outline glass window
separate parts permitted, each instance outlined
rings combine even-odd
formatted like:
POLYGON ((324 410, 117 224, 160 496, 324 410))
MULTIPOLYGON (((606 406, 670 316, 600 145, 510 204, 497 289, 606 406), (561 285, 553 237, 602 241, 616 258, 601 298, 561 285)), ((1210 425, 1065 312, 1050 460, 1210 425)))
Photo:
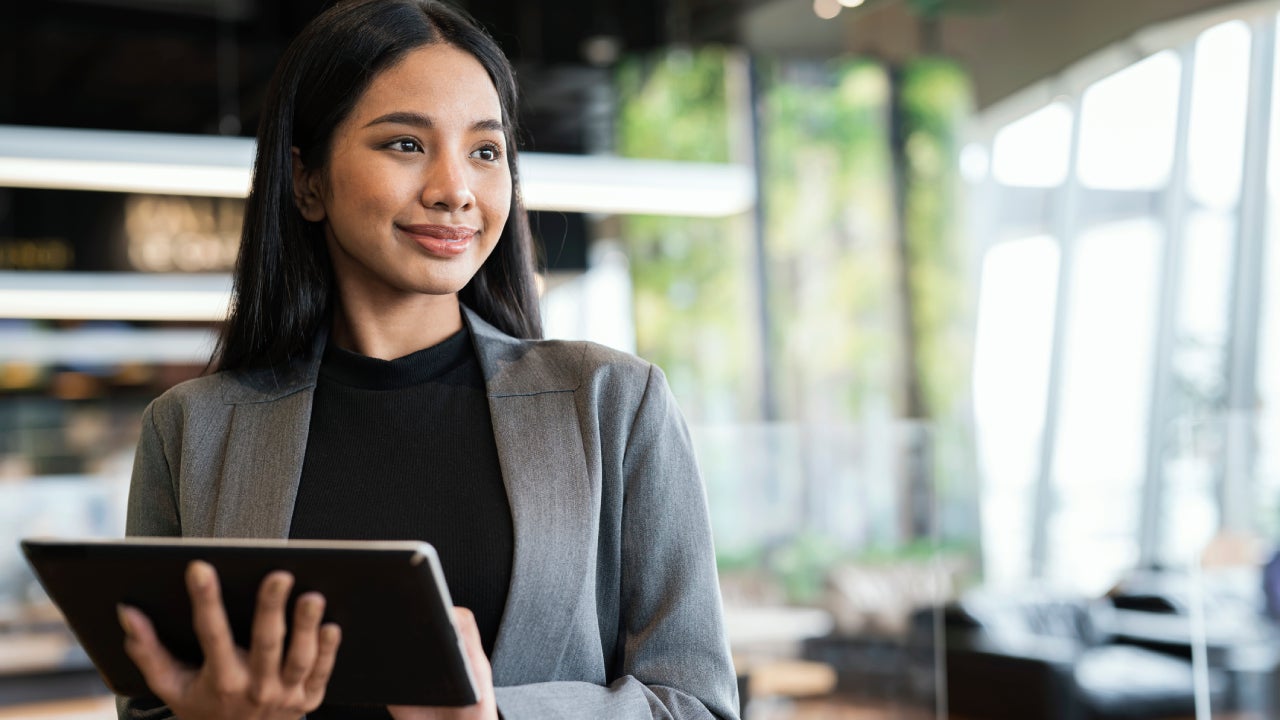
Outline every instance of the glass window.
POLYGON ((1183 566, 1207 544, 1218 528, 1220 516, 1214 482, 1224 461, 1223 446, 1227 427, 1220 413, 1226 393, 1226 355, 1229 326, 1230 289, 1236 221, 1232 214, 1198 210, 1192 212, 1186 225, 1174 341, 1171 358, 1173 381, 1169 389, 1172 422, 1163 430, 1163 487, 1158 558, 1169 566, 1183 566))
POLYGON ((1136 562, 1154 335, 1159 261, 1163 236, 1158 222, 1146 218, 1101 225, 1079 235, 1076 245, 1065 338, 1057 436, 1052 467, 1052 508, 1049 520, 1048 577, 1086 592, 1101 591, 1136 562))
POLYGON ((1175 135, 1181 61, 1173 51, 1162 51, 1095 83, 1086 90, 1082 99, 1080 139, 1079 178, 1082 184, 1094 188, 1123 190, 1162 188, 1168 181, 1175 135))
POLYGON ((982 516, 985 580, 992 584, 1017 583, 1029 574, 1030 532, 1048 381, 1060 248, 1050 236, 1036 236, 998 244, 987 251, 983 261, 976 333, 973 387, 979 461, 983 475, 982 516))
MULTIPOLYGON (((1101 591, 1138 563, 1141 522, 1154 519, 1157 548, 1141 548, 1161 563, 1184 565, 1234 514, 1223 509, 1226 450, 1257 442, 1250 510, 1267 536, 1280 539, 1280 289, 1280 204, 1280 95, 1273 87, 1268 168, 1268 238, 1264 252, 1258 365, 1258 409, 1225 413, 1234 330, 1233 283, 1242 235, 1255 220, 1241 214, 1245 160, 1259 149, 1245 146, 1256 45, 1270 45, 1280 23, 1274 15, 1268 28, 1243 20, 1223 21, 1198 34, 1193 45, 1162 50, 1091 84, 1077 98, 1063 98, 1007 125, 992 138, 991 173, 997 184, 983 232, 996 247, 986 255, 981 278, 973 385, 978 456, 983 473, 984 554, 990 581, 1019 580, 1030 576, 1030 528, 1045 527, 1045 578, 1083 592, 1101 591), (1069 222, 1076 233, 1060 346, 1050 348, 1057 253, 1053 252, 1049 277, 1030 258, 1036 245, 1054 248, 1052 237, 1026 237, 1045 230, 1050 208, 1061 206, 1071 166, 1082 189, 1069 222), (1172 323, 1158 423, 1151 421, 1157 331, 1163 321, 1172 323), (1160 305, 1169 217, 1177 217, 1179 277, 1172 279, 1170 306, 1160 305), (1045 410, 1054 421, 1047 497, 1036 497, 1045 410), (1144 517, 1148 451, 1154 442, 1159 451, 1157 518, 1144 517), (1055 406, 1045 407, 1045 381, 1052 359, 1059 362, 1055 406), (1076 158, 1069 158, 1072 123, 1078 121, 1076 158), (1041 364, 1033 371, 1018 364, 1019 357, 1041 364), (1047 518, 1032 514, 1038 499, 1047 518), (1025 238, 1005 246, 1003 237, 1025 238)), ((1272 59, 1275 78, 1280 78, 1279 52, 1272 59)))
POLYGON ((997 181, 1008 186, 1054 187, 1062 184, 1066 178, 1068 169, 1072 115, 1070 109, 1065 103, 1055 102, 1010 123, 996 133, 993 144, 993 174, 997 181))
POLYGON ((1225 380, 1223 363, 1228 339, 1232 265, 1236 232, 1234 215, 1198 210, 1191 213, 1185 226, 1182 271, 1177 309, 1177 334, 1174 363, 1175 373, 1182 381, 1193 383, 1201 389, 1193 406, 1194 410, 1204 410, 1220 400, 1225 380))
MULTIPOLYGON (((1280 538, 1280 289, 1280 223, 1273 216, 1265 252, 1266 269, 1263 284, 1263 305, 1261 310, 1259 348, 1258 377, 1259 409, 1255 434, 1258 444, 1256 488, 1259 494, 1255 507, 1259 520, 1259 529, 1273 539, 1280 538)), ((1280 194, 1272 187, 1270 207, 1276 207, 1280 200, 1280 194)))
MULTIPOLYGON (((1259 515, 1260 530, 1266 532, 1271 539, 1280 538, 1280 218, 1273 209, 1268 218, 1267 241, 1264 246, 1265 273, 1262 283, 1262 303, 1259 326, 1259 353, 1257 374, 1259 409, 1255 436, 1258 442, 1256 511, 1259 515)), ((1267 208, 1280 208, 1280 93, 1273 92, 1271 113, 1270 150, 1268 169, 1267 208)), ((1280 78, 1280 51, 1273 65, 1276 77, 1280 78)), ((1276 31, 1280 34, 1280 19, 1276 31)))
POLYGON ((1238 202, 1241 184, 1248 91, 1251 32, 1242 20, 1219 25, 1204 32, 1196 41, 1188 147, 1188 192, 1195 201, 1216 208, 1231 208, 1238 202))

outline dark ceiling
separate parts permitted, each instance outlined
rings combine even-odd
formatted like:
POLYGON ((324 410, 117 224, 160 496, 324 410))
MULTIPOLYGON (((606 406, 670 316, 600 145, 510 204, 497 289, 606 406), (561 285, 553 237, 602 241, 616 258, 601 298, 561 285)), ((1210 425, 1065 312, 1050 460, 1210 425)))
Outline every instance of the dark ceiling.
MULTIPOLYGON (((755 53, 822 58, 848 53, 897 63, 921 53, 936 52, 956 60, 971 74, 977 108, 984 108, 1153 23, 1243 3, 1239 0, 998 0, 870 0, 830 21, 817 19, 808 0, 453 0, 476 16, 504 48, 517 67, 524 98, 521 114, 528 149, 552 152, 604 151, 609 134, 608 62, 590 62, 585 48, 593 44, 616 54, 638 53, 669 44, 734 43, 755 53), (920 6, 941 8, 933 33, 921 32, 920 6)), ((268 77, 290 37, 333 0, 0 0, 0 123, 191 133, 253 134, 268 77)))
MULTIPOLYGON (((42 0, 38 2, 5 2, 0 12, 0 124, 252 135, 255 129, 267 81, 289 38, 333 0, 42 0)), ((608 62, 590 63, 584 50, 593 39, 606 53, 642 52, 672 42, 733 42, 737 13, 759 0, 630 0, 615 2, 584 0, 459 0, 491 33, 516 64, 527 103, 520 111, 531 149, 562 152, 590 151, 590 122, 600 114, 600 87, 607 87, 608 62)))

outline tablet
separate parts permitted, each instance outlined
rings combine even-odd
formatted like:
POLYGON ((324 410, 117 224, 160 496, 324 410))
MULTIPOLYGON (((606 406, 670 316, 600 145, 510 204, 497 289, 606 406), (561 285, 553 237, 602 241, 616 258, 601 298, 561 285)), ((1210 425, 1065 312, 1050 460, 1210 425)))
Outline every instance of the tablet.
POLYGON ((130 538, 122 540, 25 539, 20 546, 46 592, 66 618, 69 626, 109 686, 117 694, 129 696, 152 695, 139 672, 123 650, 124 638, 115 607, 120 602, 139 608, 153 622, 159 638, 174 656, 195 666, 204 658, 193 630, 191 605, 184 578, 189 561, 206 560, 217 570, 230 625, 238 646, 248 648, 255 602, 261 582, 272 570, 288 570, 296 579, 289 602, 289 622, 297 596, 315 590, 326 597, 325 621, 339 624, 343 636, 324 702, 345 704, 468 705, 478 700, 477 687, 450 609, 452 604, 435 549, 427 543, 403 541, 236 540, 160 538, 130 538))

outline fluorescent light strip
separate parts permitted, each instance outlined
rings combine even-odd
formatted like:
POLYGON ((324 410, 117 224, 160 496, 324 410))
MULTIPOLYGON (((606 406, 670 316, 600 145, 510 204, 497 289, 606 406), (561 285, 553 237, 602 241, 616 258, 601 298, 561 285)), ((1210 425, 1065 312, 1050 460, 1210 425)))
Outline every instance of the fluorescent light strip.
POLYGON ((234 198, 247 196, 250 174, 241 168, 229 168, 76 160, 0 157, 0 186, 195 196, 230 197, 234 198))
POLYGON ((231 277, 224 275, 172 275, 133 273, 42 273, 0 272, 0 318, 23 319, 54 319, 172 321, 220 321, 225 318, 230 302, 231 277))
POLYGON ((224 294, 193 291, 171 291, 160 293, 141 291, 98 291, 76 290, 53 291, 37 290, 0 290, 0 317, 42 319, 59 319, 72 318, 90 320, 128 319, 136 320, 193 321, 217 320, 225 317, 228 297, 224 294))
POLYGON ((208 361, 216 341, 215 333, 205 330, 167 329, 159 330, 136 328, 121 330, 106 328, 78 329, 53 331, 29 329, 0 329, 0 362, 22 362, 40 365, 57 364, 114 364, 134 362, 148 362, 200 364, 208 361))
POLYGON ((755 202, 754 175, 750 168, 740 165, 660 161, 588 155, 578 156, 529 153, 521 156, 521 175, 526 204, 532 209, 626 214, 645 214, 712 217, 730 216, 750 210, 755 202))
MULTIPOLYGON (((249 138, 25 127, 0 125, 0 186, 226 197, 244 197, 249 188, 255 143, 249 138)), ((527 153, 522 155, 520 169, 526 206, 533 210, 713 217, 733 215, 749 210, 756 202, 753 170, 741 165, 653 161, 598 155, 567 155, 527 153)))

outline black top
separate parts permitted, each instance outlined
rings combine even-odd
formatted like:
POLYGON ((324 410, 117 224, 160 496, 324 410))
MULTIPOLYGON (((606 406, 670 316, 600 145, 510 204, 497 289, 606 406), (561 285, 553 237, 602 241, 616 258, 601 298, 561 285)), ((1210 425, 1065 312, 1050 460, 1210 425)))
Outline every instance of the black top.
POLYGON ((320 368, 301 478, 290 531, 290 538, 421 540, 431 543, 438 552, 454 603, 474 611, 486 654, 491 654, 507 596, 514 543, 510 508, 500 469, 482 373, 467 328, 434 346, 388 362, 327 345, 320 368))

